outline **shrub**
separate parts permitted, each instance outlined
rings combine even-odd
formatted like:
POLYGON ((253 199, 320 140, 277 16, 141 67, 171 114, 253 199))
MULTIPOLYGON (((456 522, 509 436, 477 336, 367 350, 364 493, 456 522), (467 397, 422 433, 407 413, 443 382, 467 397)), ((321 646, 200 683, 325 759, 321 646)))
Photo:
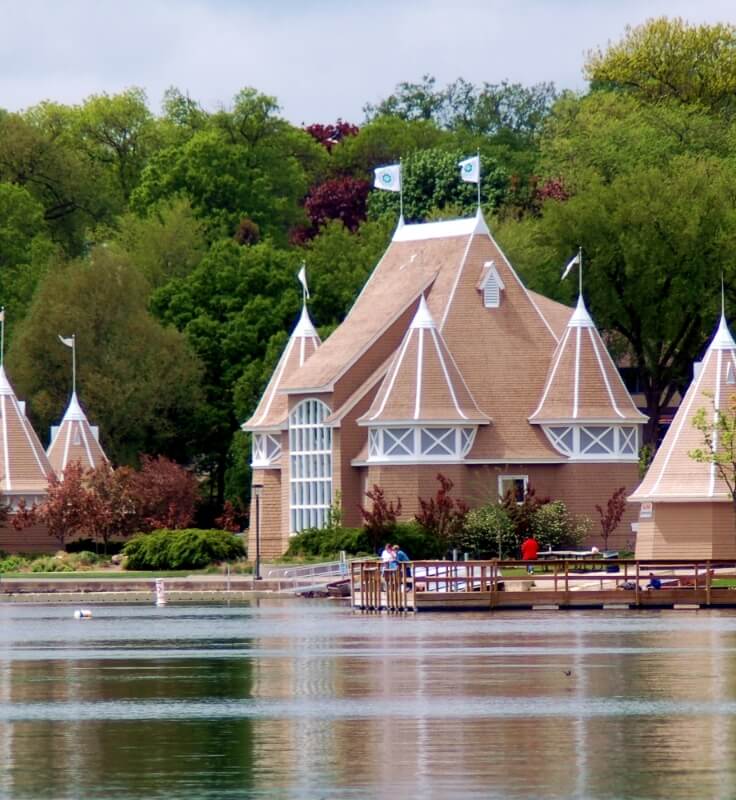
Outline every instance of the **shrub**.
POLYGON ((148 570, 200 569, 207 566, 211 563, 232 560, 244 557, 245 549, 241 539, 228 531, 191 529, 177 530, 162 529, 148 534, 138 534, 125 545, 123 552, 126 557, 126 568, 148 570))
POLYGON ((29 560, 19 555, 4 555, 0 560, 0 573, 17 572, 26 569, 29 565, 29 560))
POLYGON ((469 511, 465 519, 464 527, 460 535, 459 544, 463 550, 471 553, 477 558, 514 558, 517 554, 520 542, 514 525, 505 507, 496 503, 492 503, 485 506, 469 511))
POLYGON ((590 520, 584 517, 576 518, 568 510, 564 502, 558 500, 541 506, 533 514, 530 521, 530 529, 539 544, 540 550, 550 549, 554 550, 565 549, 576 549, 581 546, 589 530, 590 520))
POLYGON ((309 528, 292 537, 286 555, 288 557, 298 557, 319 556, 327 559, 335 557, 343 550, 350 554, 369 553, 373 552, 368 532, 363 528, 328 527, 330 528, 309 528))
POLYGON ((403 523, 398 523, 390 533, 389 538, 392 544, 398 544, 411 560, 429 560, 443 558, 446 553, 446 543, 435 535, 427 531, 415 521, 403 523))
POLYGON ((402 508, 401 499, 397 498, 396 503, 387 501, 384 489, 375 483, 372 490, 365 492, 365 496, 371 501, 371 509, 365 509, 359 505, 359 509, 364 523, 364 528, 367 534, 371 552, 375 552, 389 537, 396 524, 402 508))
POLYGON ((428 499, 418 498, 420 510, 415 516, 416 520, 423 529, 442 543, 443 550, 447 550, 457 544, 459 535, 463 527, 464 521, 469 509, 467 505, 463 500, 451 497, 451 493, 454 483, 440 472, 436 477, 439 484, 435 496, 428 499))

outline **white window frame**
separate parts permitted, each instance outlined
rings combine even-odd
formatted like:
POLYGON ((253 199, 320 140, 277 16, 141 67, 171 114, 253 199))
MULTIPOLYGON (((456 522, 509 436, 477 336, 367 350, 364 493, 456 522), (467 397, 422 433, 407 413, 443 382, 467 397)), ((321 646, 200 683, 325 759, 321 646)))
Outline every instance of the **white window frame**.
POLYGON ((505 286, 497 270, 494 261, 484 263, 484 267, 487 268, 487 273, 483 278, 479 288, 482 294, 483 302, 485 308, 500 308, 502 297, 501 293, 505 290, 505 286))
POLYGON ((326 524, 332 501, 332 429, 322 424, 331 412, 326 404, 314 398, 309 398, 300 402, 289 415, 289 475, 290 531, 295 534, 307 528, 320 528, 326 524))
POLYGON ((251 466, 255 468, 265 468, 278 466, 281 454, 281 450, 280 433, 253 433, 252 440, 252 455, 251 466))
MULTIPOLYGON (((529 480, 528 475, 514 474, 507 474, 503 475, 499 475, 498 478, 497 489, 499 502, 502 502, 505 496, 503 485, 504 481, 523 481, 523 497, 525 498, 527 494, 529 480)), ((523 503, 523 498, 521 501, 517 500, 517 504, 520 505, 523 503)))
POLYGON ((368 460, 387 462, 429 462, 457 461, 464 459, 472 448, 477 432, 477 426, 446 425, 432 425, 412 426, 404 425, 372 427, 368 432, 368 460), (441 453, 433 453, 427 452, 438 447, 445 450, 441 453))
POLYGON ((555 425, 544 425, 543 429, 549 441, 557 451, 575 460, 596 461, 625 460, 638 461, 640 426, 632 424, 561 424, 555 425), (613 436, 613 446, 602 453, 592 453, 589 451, 597 445, 603 446, 603 439, 610 430, 613 436), (572 432, 572 447, 568 447, 563 441, 563 437, 572 432), (583 431, 592 440, 583 445, 581 443, 583 431))

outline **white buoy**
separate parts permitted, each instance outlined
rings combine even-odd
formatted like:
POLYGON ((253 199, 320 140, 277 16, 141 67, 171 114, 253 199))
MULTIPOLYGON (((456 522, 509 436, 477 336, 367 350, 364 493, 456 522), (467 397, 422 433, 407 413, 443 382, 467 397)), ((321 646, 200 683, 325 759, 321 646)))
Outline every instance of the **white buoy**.
POLYGON ((155 585, 156 599, 155 603, 157 607, 165 606, 167 602, 166 597, 164 581, 163 579, 156 579, 155 585))
POLYGON ((78 609, 74 611, 74 618, 79 619, 91 619, 93 615, 91 609, 78 609))

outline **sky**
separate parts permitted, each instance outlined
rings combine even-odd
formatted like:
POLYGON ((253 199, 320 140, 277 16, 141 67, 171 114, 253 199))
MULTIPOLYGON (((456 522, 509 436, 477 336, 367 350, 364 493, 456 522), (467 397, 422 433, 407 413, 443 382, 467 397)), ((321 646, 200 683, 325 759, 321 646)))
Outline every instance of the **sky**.
POLYGON ((736 4, 727 0, 533 0, 241 0, 0 0, 0 107, 17 111, 47 99, 72 105, 95 93, 114 93, 135 85, 145 90, 152 110, 158 112, 165 88, 174 85, 210 110, 228 106, 236 91, 248 85, 277 98, 284 116, 296 124, 342 120, 361 122, 365 103, 383 100, 400 81, 418 81, 424 73, 434 75, 441 86, 461 77, 474 83, 510 81, 527 85, 550 80, 559 88, 585 89, 582 67, 587 51, 620 39, 626 27, 656 16, 681 16, 692 22, 736 22, 736 4))

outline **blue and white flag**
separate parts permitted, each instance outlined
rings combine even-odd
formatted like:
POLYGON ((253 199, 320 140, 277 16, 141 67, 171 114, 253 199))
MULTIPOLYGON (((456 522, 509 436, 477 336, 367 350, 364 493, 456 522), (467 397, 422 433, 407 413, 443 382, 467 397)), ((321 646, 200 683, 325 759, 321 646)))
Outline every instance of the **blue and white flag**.
POLYGON ((395 164, 377 168, 374 170, 375 176, 374 183, 374 187, 380 189, 395 192, 401 192, 401 164, 395 164))
POLYGON ((459 162, 461 177, 463 181, 468 182, 479 183, 480 177, 480 159, 479 154, 459 162))

